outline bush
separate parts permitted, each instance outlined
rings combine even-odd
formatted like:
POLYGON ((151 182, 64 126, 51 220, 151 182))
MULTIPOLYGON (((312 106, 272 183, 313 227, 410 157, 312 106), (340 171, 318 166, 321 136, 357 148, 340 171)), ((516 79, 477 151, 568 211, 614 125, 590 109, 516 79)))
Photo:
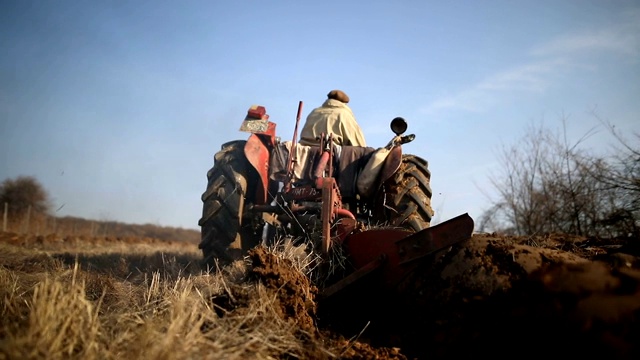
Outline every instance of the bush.
POLYGON ((37 214, 48 214, 51 206, 48 192, 44 188, 34 177, 26 176, 21 176, 14 179, 5 179, 0 186, 0 206, 4 206, 5 203, 8 204, 9 210, 8 216, 12 219, 22 218, 30 211, 37 214))
POLYGON ((567 143, 566 133, 554 133, 542 127, 531 127, 523 138, 510 148, 503 148, 501 159, 503 172, 492 176, 490 180, 498 195, 488 210, 483 213, 479 225, 481 231, 499 231, 516 235, 528 235, 550 233, 562 233, 586 236, 639 236, 640 229, 640 151, 617 134, 613 126, 604 123, 622 146, 615 149, 614 156, 604 157, 591 154, 579 146, 594 132, 589 132, 574 144, 567 143))

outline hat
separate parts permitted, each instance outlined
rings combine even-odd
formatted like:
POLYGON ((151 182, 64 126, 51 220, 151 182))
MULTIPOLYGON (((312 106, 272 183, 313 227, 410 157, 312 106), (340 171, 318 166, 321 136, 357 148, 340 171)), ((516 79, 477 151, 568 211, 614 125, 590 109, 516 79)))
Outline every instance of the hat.
POLYGON ((331 90, 326 96, 330 99, 334 99, 340 101, 344 103, 348 103, 350 99, 349 98, 347 94, 340 90, 331 90))

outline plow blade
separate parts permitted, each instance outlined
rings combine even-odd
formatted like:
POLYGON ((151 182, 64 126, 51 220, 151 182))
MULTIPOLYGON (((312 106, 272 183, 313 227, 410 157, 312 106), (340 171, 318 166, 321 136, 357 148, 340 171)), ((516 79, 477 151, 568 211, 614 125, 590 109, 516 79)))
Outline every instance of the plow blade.
POLYGON ((468 214, 464 214, 415 233, 397 229, 380 229, 368 230, 348 237, 343 244, 356 271, 326 289, 321 293, 321 297, 326 298, 348 287, 365 277, 370 278, 375 275, 381 291, 393 291, 398 284, 409 274, 425 261, 429 261, 428 256, 438 251, 467 240, 471 238, 474 226, 473 220, 468 214))

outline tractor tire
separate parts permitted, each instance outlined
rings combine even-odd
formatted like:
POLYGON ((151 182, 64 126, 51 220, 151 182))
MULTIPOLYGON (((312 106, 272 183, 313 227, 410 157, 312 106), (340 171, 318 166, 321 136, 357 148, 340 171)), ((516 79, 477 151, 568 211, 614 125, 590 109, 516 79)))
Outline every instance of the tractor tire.
POLYGON ((214 167, 207 172, 208 183, 206 191, 202 194, 203 207, 202 218, 198 221, 201 228, 201 241, 199 246, 203 254, 203 266, 207 269, 216 269, 216 266, 223 266, 242 258, 248 250, 256 246, 260 240, 260 234, 255 233, 250 221, 243 219, 244 210, 252 200, 248 194, 253 194, 257 173, 244 154, 244 148, 246 141, 239 140, 223 144, 221 150, 214 155, 214 167))
POLYGON ((402 158, 402 162, 397 172, 384 183, 378 196, 376 209, 378 209, 374 215, 374 219, 379 223, 385 223, 390 226, 404 228, 411 231, 416 232, 429 227, 434 213, 431 205, 432 191, 430 185, 431 174, 428 168, 428 162, 420 157, 404 154, 402 158))

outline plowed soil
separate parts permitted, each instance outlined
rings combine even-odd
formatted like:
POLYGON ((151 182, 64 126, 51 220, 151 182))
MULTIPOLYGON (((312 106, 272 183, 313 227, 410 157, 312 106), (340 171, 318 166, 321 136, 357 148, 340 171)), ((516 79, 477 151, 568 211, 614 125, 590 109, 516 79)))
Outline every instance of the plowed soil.
MULTIPOLYGON (((476 234, 470 239, 440 252, 423 263, 422 267, 405 279, 396 291, 376 292, 366 279, 330 299, 319 299, 320 290, 288 261, 280 258, 262 248, 252 250, 248 259, 249 271, 246 281, 260 283, 274 292, 280 315, 299 328, 299 338, 309 340, 308 358, 329 358, 314 344, 345 343, 342 359, 417 359, 474 357, 507 358, 531 358, 568 356, 579 358, 640 359, 640 239, 592 239, 560 235, 529 237, 510 237, 491 234, 476 234)), ((241 314, 248 301, 242 287, 231 284, 227 296, 213 297, 212 302, 228 313, 241 314)), ((41 238, 42 246, 46 246, 47 238, 41 238)), ((13 238, 2 241, 24 241, 13 238)))
POLYGON ((614 240, 590 239, 559 235, 539 237, 511 237, 483 234, 441 252, 424 264, 422 268, 403 281, 398 292, 388 293, 370 292, 366 281, 334 299, 312 302, 318 290, 297 272, 287 268, 286 263, 259 249, 252 252, 253 278, 271 287, 285 290, 279 292, 283 315, 298 323, 307 336, 326 337, 326 341, 342 341, 346 338, 357 338, 354 346, 341 357, 350 359, 457 358, 464 356, 489 356, 493 358, 559 356, 640 359, 640 243, 638 239, 614 240))

